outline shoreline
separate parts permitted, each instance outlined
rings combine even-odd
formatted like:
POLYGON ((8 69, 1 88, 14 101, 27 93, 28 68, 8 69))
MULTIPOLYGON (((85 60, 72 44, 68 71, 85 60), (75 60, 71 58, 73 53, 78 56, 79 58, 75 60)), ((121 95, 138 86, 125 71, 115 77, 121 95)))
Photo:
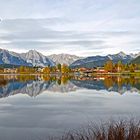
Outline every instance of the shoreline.
POLYGON ((64 75, 69 75, 82 76, 86 76, 90 77, 98 75, 104 75, 105 77, 105 75, 120 76, 127 76, 131 75, 129 76, 133 75, 140 76, 140 72, 134 72, 132 73, 87 73, 89 74, 85 73, 52 73, 48 74, 40 73, 0 73, 0 75, 61 75, 59 76, 64 75))

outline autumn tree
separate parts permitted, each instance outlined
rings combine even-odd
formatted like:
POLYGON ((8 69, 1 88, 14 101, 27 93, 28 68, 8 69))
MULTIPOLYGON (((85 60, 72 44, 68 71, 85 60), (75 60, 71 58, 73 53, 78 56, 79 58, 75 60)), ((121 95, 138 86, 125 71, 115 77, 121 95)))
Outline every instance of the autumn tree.
POLYGON ((109 60, 105 63, 104 68, 104 69, 110 72, 114 71, 113 70, 113 64, 112 60, 109 60))
POLYGON ((69 67, 65 64, 64 63, 61 67, 61 72, 64 73, 68 73, 69 71, 69 67))
POLYGON ((136 65, 134 64, 130 64, 129 67, 130 72, 134 72, 136 67, 136 65))
POLYGON ((122 72, 124 69, 124 67, 121 61, 118 61, 117 66, 117 70, 118 72, 122 72))
POLYGON ((130 70, 129 69, 129 64, 125 64, 124 69, 126 71, 130 70))
POLYGON ((20 66, 19 69, 20 74, 21 73, 25 72, 24 66, 20 66))
POLYGON ((58 63, 57 68, 59 71, 60 73, 61 71, 61 64, 59 64, 58 63))
POLYGON ((43 73, 50 74, 50 68, 49 67, 45 67, 43 70, 43 73))
POLYGON ((54 66, 52 67, 50 67, 50 71, 52 72, 56 72, 56 67, 54 66))

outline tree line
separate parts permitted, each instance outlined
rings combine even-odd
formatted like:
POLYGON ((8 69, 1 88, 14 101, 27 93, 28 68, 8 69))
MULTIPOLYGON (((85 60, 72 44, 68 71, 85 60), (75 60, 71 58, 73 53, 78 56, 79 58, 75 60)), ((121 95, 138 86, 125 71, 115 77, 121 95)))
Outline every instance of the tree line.
MULTIPOLYGON (((60 73, 65 74, 74 72, 75 71, 68 66, 69 65, 63 64, 58 64, 55 66, 47 66, 43 68, 44 67, 39 67, 35 66, 33 67, 25 66, 21 66, 17 68, 15 68, 16 70, 16 72, 12 72, 12 71, 11 69, 11 73, 15 73, 26 74, 27 73, 31 74, 36 73, 45 74, 56 73, 60 73)), ((131 64, 133 63, 124 64, 120 61, 116 62, 118 63, 114 63, 112 62, 114 61, 110 60, 105 63, 105 65, 101 68, 103 69, 107 72, 117 73, 117 72, 121 73, 122 72, 135 72, 136 70, 140 70, 140 65, 138 64, 131 64)), ((4 71, 4 69, 2 68, 0 68, 0 73, 3 73, 4 71)), ((80 72, 80 68, 75 68, 75 70, 80 72)), ((93 69, 93 71, 97 68, 98 70, 98 67, 94 68, 90 68, 93 69)))
POLYGON ((104 69, 109 72, 125 72, 123 71, 131 72, 135 72, 135 70, 140 70, 140 65, 136 64, 129 63, 125 64, 124 64, 120 61, 117 62, 119 63, 114 63, 112 62, 114 61, 110 60, 106 62, 104 66, 104 69))

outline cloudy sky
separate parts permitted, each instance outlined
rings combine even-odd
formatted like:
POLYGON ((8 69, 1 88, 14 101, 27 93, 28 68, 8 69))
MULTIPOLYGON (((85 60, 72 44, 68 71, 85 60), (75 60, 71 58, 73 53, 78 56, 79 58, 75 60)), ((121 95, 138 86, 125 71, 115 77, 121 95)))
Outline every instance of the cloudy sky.
POLYGON ((18 52, 25 52, 31 49, 35 49, 40 52, 46 55, 52 54, 65 53, 74 54, 82 56, 100 55, 104 55, 112 53, 117 53, 123 51, 126 53, 136 53, 140 51, 140 0, 0 0, 0 19, 1 17, 0 26, 0 48, 2 48, 18 52))

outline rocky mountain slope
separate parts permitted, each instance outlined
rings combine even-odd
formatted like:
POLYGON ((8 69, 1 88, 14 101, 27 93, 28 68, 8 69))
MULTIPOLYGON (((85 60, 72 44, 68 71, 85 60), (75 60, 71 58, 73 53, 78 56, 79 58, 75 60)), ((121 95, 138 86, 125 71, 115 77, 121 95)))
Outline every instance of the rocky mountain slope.
POLYGON ((21 58, 26 61, 29 65, 36 66, 42 66, 42 67, 50 65, 48 66, 54 66, 55 64, 52 60, 40 53, 35 50, 31 50, 26 53, 24 53, 20 54, 21 58))
POLYGON ((140 64, 140 56, 137 57, 131 61, 131 63, 138 64, 140 64))
POLYGON ((50 65, 48 66, 54 66, 55 64, 52 60, 40 53, 34 50, 31 50, 26 53, 21 53, 21 54, 9 51, 4 49, 0 49, 0 64, 18 65, 29 66, 42 66, 42 67, 50 65))
POLYGON ((21 65, 30 65, 25 61, 27 60, 22 59, 20 56, 20 54, 13 52, 7 51, 9 50, 0 49, 0 64, 6 64, 21 65))
POLYGON ((47 57, 49 58, 55 62, 57 64, 65 64, 69 65, 76 61, 77 60, 81 59, 83 58, 75 55, 63 54, 53 54, 47 57))
POLYGON ((78 67, 84 67, 91 68, 95 67, 99 66, 97 67, 103 66, 108 60, 112 60, 115 64, 116 63, 119 61, 123 61, 121 62, 125 64, 128 63, 133 59, 135 59, 130 55, 128 55, 122 52, 120 52, 120 53, 112 55, 102 56, 93 56, 82 59, 80 59, 74 62, 69 66, 73 68, 78 67))

